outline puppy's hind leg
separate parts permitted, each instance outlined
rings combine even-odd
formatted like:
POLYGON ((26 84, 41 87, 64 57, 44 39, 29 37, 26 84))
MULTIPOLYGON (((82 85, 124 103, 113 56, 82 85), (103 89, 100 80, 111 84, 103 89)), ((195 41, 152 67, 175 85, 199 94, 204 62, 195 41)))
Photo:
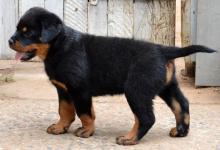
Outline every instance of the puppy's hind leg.
MULTIPOLYGON (((122 145, 132 145, 137 144, 153 125, 155 121, 155 118, 153 110, 153 104, 152 100, 160 88, 159 80, 154 80, 159 83, 152 83, 152 80, 151 80, 149 75, 146 69, 146 72, 142 72, 142 74, 137 74, 137 72, 135 69, 134 73, 130 74, 126 83, 125 84, 125 95, 127 99, 129 105, 135 117, 135 123, 131 131, 125 135, 124 136, 120 136, 116 138, 116 143, 122 145)), ((153 79, 156 76, 152 76, 153 79)))
POLYGON ((173 137, 182 137, 187 136, 187 135, 189 131, 190 120, 189 109, 189 105, 188 101, 184 96, 180 90, 177 82, 175 78, 174 81, 167 86, 159 95, 167 104, 171 109, 175 116, 176 122, 176 127, 172 128, 170 132, 170 136, 173 137))

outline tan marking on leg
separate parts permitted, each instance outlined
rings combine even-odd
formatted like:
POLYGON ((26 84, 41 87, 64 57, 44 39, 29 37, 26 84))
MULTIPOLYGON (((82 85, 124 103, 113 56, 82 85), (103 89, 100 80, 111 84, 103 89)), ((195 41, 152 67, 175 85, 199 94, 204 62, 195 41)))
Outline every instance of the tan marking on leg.
POLYGON ((69 103, 63 100, 62 102, 62 99, 59 103, 59 111, 60 119, 57 124, 52 124, 52 125, 48 127, 47 132, 51 134, 61 134, 67 132, 67 131, 71 124, 75 119, 75 110, 74 105, 71 101, 71 103, 69 103))
POLYGON ((175 127, 171 129, 170 134, 171 137, 176 137, 178 133, 176 127, 175 127))
POLYGON ((174 114, 176 119, 176 123, 179 123, 181 120, 181 110, 182 112, 181 107, 179 103, 176 99, 173 99, 172 102, 172 110, 174 114))
POLYGON ((74 134, 79 137, 86 138, 91 137, 89 136, 93 135, 93 134, 95 130, 94 119, 95 118, 88 115, 84 114, 86 115, 82 115, 79 117, 81 121, 82 125, 82 127, 81 127, 76 130, 75 130, 74 134))
POLYGON ((122 145, 134 145, 138 143, 137 138, 138 131, 139 125, 139 121, 137 117, 135 116, 137 115, 134 115, 135 119, 135 123, 134 123, 133 127, 130 132, 129 131, 126 135, 117 137, 116 139, 116 143, 122 145))
POLYGON ((184 116, 184 123, 187 125, 189 125, 190 121, 190 115, 187 113, 185 113, 184 116))
POLYGON ((182 110, 180 105, 178 101, 175 99, 173 99, 172 104, 172 110, 175 115, 176 121, 176 127, 172 128, 170 131, 170 136, 173 137, 183 137, 187 135, 188 131, 189 130, 184 128, 186 127, 182 126, 179 126, 182 124, 189 125, 189 120, 190 118, 188 113, 182 114, 182 110), (179 127, 178 130, 177 129, 178 126, 182 128, 182 130, 181 128, 179 132, 179 127))
POLYGON ((139 121, 137 117, 136 116, 135 114, 135 122, 132 129, 129 133, 124 136, 128 139, 136 138, 138 131, 139 125, 139 121))
POLYGON ((54 79, 50 80, 54 85, 59 87, 65 90, 66 92, 68 90, 65 84, 56 80, 52 80, 54 79))
POLYGON ((93 121, 94 120, 95 120, 96 117, 95 114, 93 103, 92 102, 91 112, 93 121))
POLYGON ((169 84, 172 79, 172 78, 174 74, 174 63, 175 62, 171 61, 167 63, 166 66, 166 84, 169 84))

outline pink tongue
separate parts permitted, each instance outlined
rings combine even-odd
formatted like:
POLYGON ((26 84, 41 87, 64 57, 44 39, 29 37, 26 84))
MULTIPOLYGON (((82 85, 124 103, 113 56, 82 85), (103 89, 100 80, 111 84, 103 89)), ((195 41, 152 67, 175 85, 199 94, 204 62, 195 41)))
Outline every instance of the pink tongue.
POLYGON ((25 53, 23 53, 17 52, 15 56, 15 60, 19 60, 23 57, 25 53))

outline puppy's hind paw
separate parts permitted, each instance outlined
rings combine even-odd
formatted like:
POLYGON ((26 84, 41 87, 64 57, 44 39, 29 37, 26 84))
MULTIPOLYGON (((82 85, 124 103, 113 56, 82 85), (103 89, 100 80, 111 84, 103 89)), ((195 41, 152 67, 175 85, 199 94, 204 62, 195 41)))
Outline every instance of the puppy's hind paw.
POLYGON ((116 138, 116 143, 120 145, 134 145, 138 144, 138 140, 135 138, 133 138, 129 139, 124 136, 120 136, 116 138))

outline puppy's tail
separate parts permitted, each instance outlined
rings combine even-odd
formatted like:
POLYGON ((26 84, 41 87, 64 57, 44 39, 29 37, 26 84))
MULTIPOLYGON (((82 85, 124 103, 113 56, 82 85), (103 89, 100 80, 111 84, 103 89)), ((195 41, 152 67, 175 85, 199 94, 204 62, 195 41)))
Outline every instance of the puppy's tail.
POLYGON ((211 49, 207 47, 199 45, 192 45, 190 46, 181 48, 175 47, 166 47, 162 48, 162 51, 165 56, 168 60, 173 59, 180 57, 182 57, 195 53, 199 52, 208 53, 212 53, 217 51, 212 49, 211 49))

